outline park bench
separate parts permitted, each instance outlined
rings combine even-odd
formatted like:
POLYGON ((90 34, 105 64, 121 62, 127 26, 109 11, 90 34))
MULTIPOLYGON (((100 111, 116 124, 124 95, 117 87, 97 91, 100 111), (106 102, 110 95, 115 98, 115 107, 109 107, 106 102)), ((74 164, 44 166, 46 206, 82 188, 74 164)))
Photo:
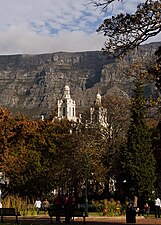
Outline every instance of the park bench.
MULTIPOLYGON (((83 219, 83 223, 87 222, 86 221, 86 217, 89 215, 86 215, 85 211, 84 213, 82 209, 74 209, 71 216, 72 216, 72 220, 74 220, 75 217, 82 217, 83 219)), ((49 208, 48 211, 50 219, 50 223, 53 223, 53 217, 56 217, 55 209, 53 208, 49 208)), ((62 208, 59 214, 60 214, 60 217, 65 217, 65 212, 63 208, 62 208)))
POLYGON ((15 210, 15 208, 0 208, 0 210, 1 222, 5 222, 3 221, 3 217, 7 216, 5 217, 9 216, 7 217, 14 216, 15 216, 16 222, 17 224, 18 222, 18 216, 20 216, 20 213, 15 210))

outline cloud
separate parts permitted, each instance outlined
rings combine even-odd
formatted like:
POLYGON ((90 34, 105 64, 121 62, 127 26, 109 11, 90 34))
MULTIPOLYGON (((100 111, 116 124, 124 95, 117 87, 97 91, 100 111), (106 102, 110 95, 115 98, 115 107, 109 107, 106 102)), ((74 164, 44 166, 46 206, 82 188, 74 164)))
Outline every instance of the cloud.
POLYGON ((30 31, 25 27, 21 26, 22 27, 13 27, 9 30, 6 32, 1 32, 0 39, 0 50, 1 54, 16 54, 20 53, 27 54, 42 53, 46 53, 64 51, 68 52, 100 50, 105 40, 104 36, 99 35, 95 32, 90 34, 85 33, 87 32, 80 31, 76 31, 70 32, 66 30, 62 30, 57 34, 52 36, 44 35, 40 35, 30 31))
POLYGON ((135 12, 136 9, 139 4, 145 2, 145 0, 125 0, 121 2, 121 5, 119 1, 117 1, 113 4, 111 6, 111 13, 115 15, 119 13, 124 13, 126 12, 131 14, 135 12))
POLYGON ((84 51, 101 50, 102 47, 105 41, 105 36, 96 34, 96 30, 106 16, 109 16, 113 13, 123 12, 127 11, 131 12, 135 9, 137 4, 145 0, 124 0, 123 4, 118 2, 112 5, 106 13, 100 13, 100 9, 94 8, 92 4, 88 4, 90 0, 44 0, 28 0, 24 1, 20 0, 1 0, 0 15, 0 54, 27 54, 42 53, 64 51, 84 51))

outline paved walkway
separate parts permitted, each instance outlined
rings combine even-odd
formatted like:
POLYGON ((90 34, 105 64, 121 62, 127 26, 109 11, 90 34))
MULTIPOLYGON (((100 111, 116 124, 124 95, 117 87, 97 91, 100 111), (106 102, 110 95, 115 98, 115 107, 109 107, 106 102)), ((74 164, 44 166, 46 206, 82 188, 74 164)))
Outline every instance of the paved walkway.
MULTIPOLYGON (((92 217, 94 218, 87 218, 88 223, 92 225, 97 224, 104 225, 105 223, 109 225, 117 225, 126 224, 126 220, 125 217, 111 218, 104 217, 102 218, 97 218, 99 217, 96 218, 92 217)), ((145 225, 143 224, 148 224, 155 225, 153 224, 161 225, 161 219, 150 218, 138 217, 137 216, 136 223, 136 224, 145 225)))
MULTIPOLYGON (((125 217, 114 217, 110 218, 108 217, 89 217, 87 218, 86 219, 86 224, 89 225, 119 225, 126 224, 126 220, 125 217)), ((40 215, 42 216, 24 217, 19 217, 19 223, 28 225, 36 225, 51 224, 50 222, 50 219, 48 215, 40 215)), ((143 225, 148 224, 155 225, 161 225, 161 218, 159 219, 151 218, 137 217, 136 222, 136 224, 143 225)), ((75 218, 75 219, 72 223, 71 221, 71 225, 82 225, 83 223, 83 219, 79 218, 75 218)), ((4 217, 4 222, 9 223, 14 223, 15 225, 15 221, 13 217, 7 218, 4 217)), ((64 222, 64 218, 62 218, 61 221, 62 223, 60 224, 65 224, 64 222)), ((53 217, 53 224, 57 224, 53 217)))

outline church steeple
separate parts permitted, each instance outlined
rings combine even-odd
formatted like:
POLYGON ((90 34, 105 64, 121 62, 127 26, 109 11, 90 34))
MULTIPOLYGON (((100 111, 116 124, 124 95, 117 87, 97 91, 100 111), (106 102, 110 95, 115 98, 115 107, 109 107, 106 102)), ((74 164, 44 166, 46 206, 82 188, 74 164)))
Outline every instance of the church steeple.
POLYGON ((90 122, 93 123, 97 123, 103 127, 106 128, 108 127, 107 118, 107 109, 102 106, 101 99, 101 94, 98 92, 96 96, 95 104, 93 108, 92 106, 90 109, 90 122))
POLYGON ((72 99, 70 95, 70 89, 68 85, 65 85, 64 90, 64 92, 61 100, 58 100, 58 118, 61 119, 65 118, 69 120, 69 121, 73 121, 77 122, 78 120, 78 118, 76 116, 76 104, 75 100, 72 99))
POLYGON ((70 99, 71 98, 70 95, 70 89, 68 85, 65 85, 64 90, 63 98, 66 99, 70 99))
POLYGON ((98 93, 97 92, 96 99, 96 105, 102 106, 101 105, 101 95, 98 93))

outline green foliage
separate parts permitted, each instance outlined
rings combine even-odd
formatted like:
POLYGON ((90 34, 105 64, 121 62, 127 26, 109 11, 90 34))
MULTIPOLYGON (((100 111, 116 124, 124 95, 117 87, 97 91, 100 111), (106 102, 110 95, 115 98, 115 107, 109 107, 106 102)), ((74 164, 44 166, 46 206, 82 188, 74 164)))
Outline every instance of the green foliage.
POLYGON ((17 196, 19 195, 10 195, 6 197, 3 201, 3 207, 6 208, 15 208, 16 210, 16 211, 20 212, 21 215, 25 216, 36 215, 36 211, 34 205, 34 200, 32 200, 26 197, 22 197, 24 198, 17 196))
POLYGON ((123 207, 119 201, 115 201, 114 199, 109 199, 111 200, 96 200, 98 201, 93 200, 92 203, 92 208, 94 208, 94 210, 98 212, 102 212, 102 215, 110 217, 116 216, 120 216, 122 213, 122 209, 123 207), (106 201, 106 205, 105 203, 106 201))
POLYGON ((131 111, 131 122, 128 130, 127 139, 127 144, 123 150, 121 158, 123 171, 127 181, 126 185, 127 185, 131 195, 136 195, 145 199, 147 199, 151 197, 154 190, 154 185, 156 177, 155 176, 155 161, 152 149, 151 138, 151 133, 147 125, 146 121, 147 115, 146 108, 145 99, 143 95, 143 88, 140 82, 138 80, 135 85, 134 95, 132 100, 131 111))
POLYGON ((122 212, 122 206, 119 201, 115 201, 114 199, 109 199, 111 200, 107 201, 107 216, 120 216, 122 212))
POLYGON ((104 213, 103 212, 104 208, 104 204, 103 200, 92 200, 92 207, 93 211, 100 212, 104 213))
MULTIPOLYGON (((63 187, 64 192, 69 192, 75 190, 76 194, 83 197, 83 192, 82 187, 85 183, 85 163, 84 158, 85 152, 89 157, 88 164, 89 180, 92 180, 91 191, 92 194, 100 195, 105 192, 105 184, 108 184, 108 176, 115 173, 119 159, 118 149, 117 138, 109 139, 102 138, 102 133, 92 128, 83 130, 81 126, 74 125, 65 120, 52 122, 47 120, 43 121, 31 121, 23 117, 23 116, 15 118, 11 116, 8 112, 1 110, 2 114, 0 122, 2 132, 0 137, 2 141, 1 150, 2 168, 10 179, 10 184, 8 188, 9 193, 19 194, 21 196, 28 196, 31 198, 34 196, 40 197, 54 189, 60 190, 63 187), (117 156, 117 160, 113 160, 113 156, 117 156), (115 166, 112 168, 114 162, 117 162, 115 166), (70 133, 70 129, 72 129, 72 133, 70 133), (109 150, 110 147, 111 153, 109 150)), ((141 107, 141 104, 138 109, 134 111, 133 115, 141 118, 142 114, 138 112, 141 107)), ((131 167, 131 173, 133 172, 133 177, 140 177, 132 171, 133 167, 131 167)), ((141 124, 144 124, 144 120, 142 120, 141 124)), ((136 144, 140 143, 137 140, 136 144)), ((148 171, 152 174, 151 170, 148 171)), ((131 137, 133 134, 131 131, 131 137)), ((140 131, 146 133, 142 130, 140 131)))
POLYGON ((65 192, 70 190, 74 187, 76 189, 80 188, 84 181, 84 154, 85 148, 82 147, 80 136, 72 126, 70 122, 65 120, 52 122, 50 121, 31 121, 23 117, 15 118, 10 115, 7 111, 3 110, 0 122, 2 132, 0 137, 2 141, 1 150, 1 160, 3 169, 10 179, 10 184, 8 188, 9 193, 16 193, 22 196, 41 196, 45 193, 49 193, 52 189, 59 189, 63 187, 65 192), (70 132, 71 127, 73 130, 72 135, 70 132))

